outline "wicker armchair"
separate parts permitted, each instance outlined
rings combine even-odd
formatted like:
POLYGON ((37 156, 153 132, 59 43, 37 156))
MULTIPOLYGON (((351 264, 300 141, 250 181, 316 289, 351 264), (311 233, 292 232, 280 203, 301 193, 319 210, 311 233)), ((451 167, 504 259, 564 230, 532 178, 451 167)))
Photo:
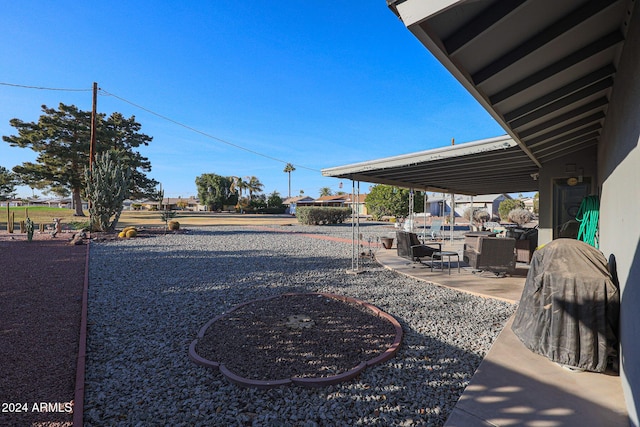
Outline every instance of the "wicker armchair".
POLYGON ((396 233, 397 243, 397 252, 399 256, 415 261, 421 262, 421 258, 427 257, 432 258, 433 254, 438 251, 441 251, 441 243, 437 242, 422 244, 415 233, 398 230, 396 233))
POLYGON ((475 270, 494 272, 497 275, 514 272, 516 263, 515 244, 515 239, 483 236, 466 236, 463 254, 463 260, 475 270))

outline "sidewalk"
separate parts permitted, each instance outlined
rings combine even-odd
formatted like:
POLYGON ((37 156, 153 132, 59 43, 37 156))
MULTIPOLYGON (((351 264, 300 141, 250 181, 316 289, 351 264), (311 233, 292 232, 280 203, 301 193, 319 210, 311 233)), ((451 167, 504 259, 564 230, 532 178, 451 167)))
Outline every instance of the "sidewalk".
MULTIPOLYGON (((445 426, 452 427, 483 426, 629 426, 628 417, 619 376, 588 372, 575 373, 562 368, 549 360, 528 350, 511 331, 511 318, 494 343, 457 403, 445 426)), ((503 278, 487 275, 473 275, 469 267, 462 267, 460 274, 454 261, 450 276, 447 272, 446 263, 444 271, 433 271, 427 266, 412 263, 408 260, 397 257, 395 246, 390 250, 380 249, 376 254, 377 261, 387 268, 418 279, 482 296, 515 302, 519 300, 529 267, 520 263, 515 275, 503 278)), ((453 245, 447 240, 443 246, 445 251, 458 251, 462 256, 462 242, 454 240, 453 245)))

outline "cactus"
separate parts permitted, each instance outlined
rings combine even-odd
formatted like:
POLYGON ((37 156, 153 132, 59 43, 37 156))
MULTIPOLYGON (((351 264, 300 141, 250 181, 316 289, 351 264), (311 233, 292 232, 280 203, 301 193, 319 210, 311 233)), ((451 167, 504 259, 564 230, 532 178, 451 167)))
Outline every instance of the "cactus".
POLYGON ((9 233, 13 233, 14 231, 14 224, 15 214, 16 213, 12 212, 8 215, 7 229, 9 233))
POLYGON ((27 238, 29 242, 31 242, 33 237, 34 231, 34 224, 32 220, 28 217, 26 219, 25 230, 26 228, 27 238))
POLYGON ((165 222, 165 230, 170 229, 169 226, 169 221, 174 218, 175 218, 177 214, 175 211, 167 210, 163 210, 161 213, 161 220, 165 222))
POLYGON ((136 237, 137 235, 137 230, 134 226, 130 226, 125 228, 118 234, 119 239, 120 238, 129 238, 136 237))
POLYGON ((122 156, 119 152, 111 150, 97 155, 91 171, 86 168, 84 175, 86 184, 85 191, 87 197, 91 202, 90 213, 92 220, 91 228, 96 231, 114 231, 123 208, 123 202, 128 195, 131 183, 131 170, 124 162, 122 156))

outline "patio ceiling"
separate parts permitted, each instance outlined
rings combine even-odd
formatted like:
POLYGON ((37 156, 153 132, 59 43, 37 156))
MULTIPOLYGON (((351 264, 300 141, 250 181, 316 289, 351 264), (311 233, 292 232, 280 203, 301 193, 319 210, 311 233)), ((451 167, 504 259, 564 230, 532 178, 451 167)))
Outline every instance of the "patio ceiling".
MULTIPOLYGON (((513 149, 504 150, 500 172, 493 169, 498 163, 470 161, 469 166, 482 168, 482 176, 489 173, 484 190, 478 188, 479 169, 458 179, 443 187, 458 187, 458 193, 510 192, 517 183, 524 186, 515 191, 526 191, 526 176, 530 176, 531 168, 542 168, 548 162, 598 144, 607 115, 607 109, 615 81, 616 70, 624 44, 629 19, 633 11, 635 0, 388 0, 389 7, 418 39, 487 110, 507 132, 530 162, 526 165, 513 149), (520 174, 507 167, 511 161, 523 169, 520 174), (503 188, 497 188, 501 175, 503 188)), ((442 171, 441 176, 458 175, 466 163, 461 159, 442 171)), ((404 181, 410 185, 416 167, 406 169, 406 174, 392 174, 395 182, 404 181)), ((367 179, 377 183, 387 179, 387 170, 380 170, 380 177, 370 171, 367 179)))
POLYGON ((393 185, 421 190, 473 195, 477 194, 537 191, 537 183, 532 176, 539 170, 509 135, 485 140, 450 146, 442 148, 331 168, 323 169, 321 173, 325 176, 344 178, 359 181, 393 185))

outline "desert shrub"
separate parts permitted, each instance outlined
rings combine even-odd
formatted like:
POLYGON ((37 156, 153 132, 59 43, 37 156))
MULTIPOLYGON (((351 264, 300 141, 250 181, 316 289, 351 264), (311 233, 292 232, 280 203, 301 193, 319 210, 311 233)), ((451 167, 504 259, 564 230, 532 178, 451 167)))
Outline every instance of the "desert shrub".
POLYGON ((509 211, 508 217, 509 221, 516 223, 521 226, 527 223, 533 219, 533 214, 529 211, 525 209, 520 208, 509 211))
POLYGON ((132 238, 137 236, 137 230, 133 229, 129 229, 125 234, 126 237, 128 238, 132 238))
POLYGON ((504 199, 500 204, 498 210, 499 215, 502 220, 508 220, 508 216, 510 211, 520 208, 524 209, 524 202, 520 200, 514 199, 504 199))
POLYGON ((255 209, 248 209, 245 211, 246 213, 259 214, 284 214, 286 209, 286 207, 282 206, 278 207, 267 207, 255 209))
POLYGON ((298 207, 296 210, 296 215, 298 222, 304 225, 317 225, 336 224, 343 223, 345 219, 351 215, 351 208, 335 207, 298 207))
POLYGON ((463 213, 463 217, 476 225, 480 226, 490 220, 491 216, 485 209, 481 208, 473 207, 475 208, 469 207, 463 213))
POLYGON ((171 230, 179 230, 180 228, 180 224, 178 221, 172 220, 168 222, 168 229, 171 230))

